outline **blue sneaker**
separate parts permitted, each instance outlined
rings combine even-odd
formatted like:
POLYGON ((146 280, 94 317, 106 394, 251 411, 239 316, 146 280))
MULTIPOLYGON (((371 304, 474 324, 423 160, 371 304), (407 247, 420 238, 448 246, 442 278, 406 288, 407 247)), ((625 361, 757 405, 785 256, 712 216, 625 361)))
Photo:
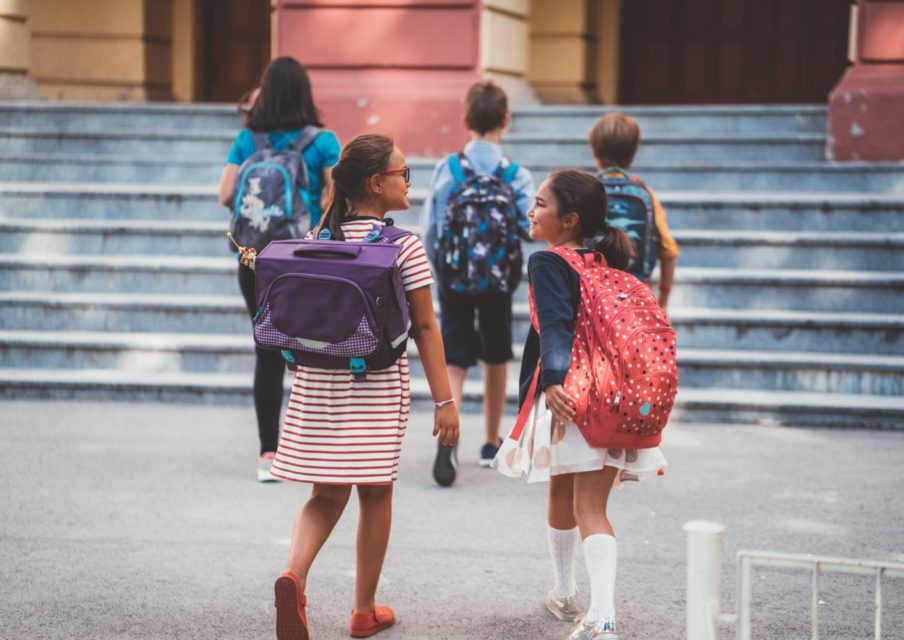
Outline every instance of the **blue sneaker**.
POLYGON ((499 446, 489 443, 485 443, 482 447, 480 453, 480 459, 479 464, 483 467, 490 467, 499 449, 499 446))

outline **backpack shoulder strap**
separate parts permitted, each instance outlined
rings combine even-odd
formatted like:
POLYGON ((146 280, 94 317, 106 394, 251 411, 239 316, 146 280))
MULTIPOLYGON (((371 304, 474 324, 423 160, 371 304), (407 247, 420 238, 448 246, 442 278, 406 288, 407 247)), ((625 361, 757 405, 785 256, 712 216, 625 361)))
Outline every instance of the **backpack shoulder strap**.
POLYGON ((593 251, 582 254, 573 249, 562 247, 552 247, 545 249, 558 255, 566 261, 578 274, 583 279, 589 269, 602 267, 603 268, 608 267, 605 257, 599 252, 593 251))
POLYGON ((396 226, 390 217, 386 223, 387 224, 382 225, 381 236, 387 241, 391 243, 404 236, 411 235, 411 231, 396 226))
POLYGON ((452 176, 456 183, 464 183, 467 179, 469 174, 473 173, 473 172, 464 154, 460 152, 459 153, 449 155, 447 162, 452 176))
POLYGON ((303 151, 309 147, 323 129, 312 125, 309 125, 304 127, 296 138, 288 145, 290 149, 295 150, 303 151))
POLYGON ((520 167, 518 163, 510 161, 507 157, 503 157, 502 161, 495 172, 501 180, 507 184, 510 184, 515 178, 520 167))

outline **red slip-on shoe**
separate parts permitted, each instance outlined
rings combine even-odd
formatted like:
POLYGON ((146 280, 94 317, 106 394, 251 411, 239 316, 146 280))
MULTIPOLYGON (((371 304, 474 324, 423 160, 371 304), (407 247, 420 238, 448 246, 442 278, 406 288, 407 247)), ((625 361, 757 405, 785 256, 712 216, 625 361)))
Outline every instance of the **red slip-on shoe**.
POLYGON ((391 608, 384 606, 377 606, 374 612, 361 613, 353 612, 350 628, 350 635, 353 637, 369 637, 391 626, 395 623, 395 617, 391 608))
POLYGON ((302 592, 299 579, 294 573, 287 571, 277 579, 275 586, 275 606, 277 610, 276 623, 276 632, 277 640, 309 640, 309 636, 305 609, 306 605, 306 597, 302 592))

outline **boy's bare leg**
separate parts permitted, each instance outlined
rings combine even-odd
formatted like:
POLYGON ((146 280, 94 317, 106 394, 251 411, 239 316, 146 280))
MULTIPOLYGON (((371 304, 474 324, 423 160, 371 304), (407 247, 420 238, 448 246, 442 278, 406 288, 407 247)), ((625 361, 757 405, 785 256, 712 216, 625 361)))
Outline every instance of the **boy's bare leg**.
POLYGON ((483 367, 484 379, 484 403, 485 431, 485 442, 497 447, 499 440, 500 425, 505 405, 506 397, 507 363, 495 364, 484 363, 483 367))
POLYGON ((461 367, 453 365, 447 365, 448 372, 453 398, 460 413, 462 409, 463 389, 465 380, 468 372, 468 368, 461 367))

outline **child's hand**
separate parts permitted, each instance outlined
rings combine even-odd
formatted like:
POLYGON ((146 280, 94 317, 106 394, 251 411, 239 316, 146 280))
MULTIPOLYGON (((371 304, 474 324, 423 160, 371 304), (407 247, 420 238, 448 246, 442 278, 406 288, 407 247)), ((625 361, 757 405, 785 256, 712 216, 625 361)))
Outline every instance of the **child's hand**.
POLYGON ((433 436, 438 436, 438 440, 440 444, 451 446, 457 443, 459 436, 459 417, 457 409, 454 403, 450 403, 440 408, 435 409, 433 436))
POLYGON ((549 385, 544 391, 547 406, 557 420, 564 423, 573 422, 575 417, 576 412, 573 399, 567 395, 562 385, 549 385))

